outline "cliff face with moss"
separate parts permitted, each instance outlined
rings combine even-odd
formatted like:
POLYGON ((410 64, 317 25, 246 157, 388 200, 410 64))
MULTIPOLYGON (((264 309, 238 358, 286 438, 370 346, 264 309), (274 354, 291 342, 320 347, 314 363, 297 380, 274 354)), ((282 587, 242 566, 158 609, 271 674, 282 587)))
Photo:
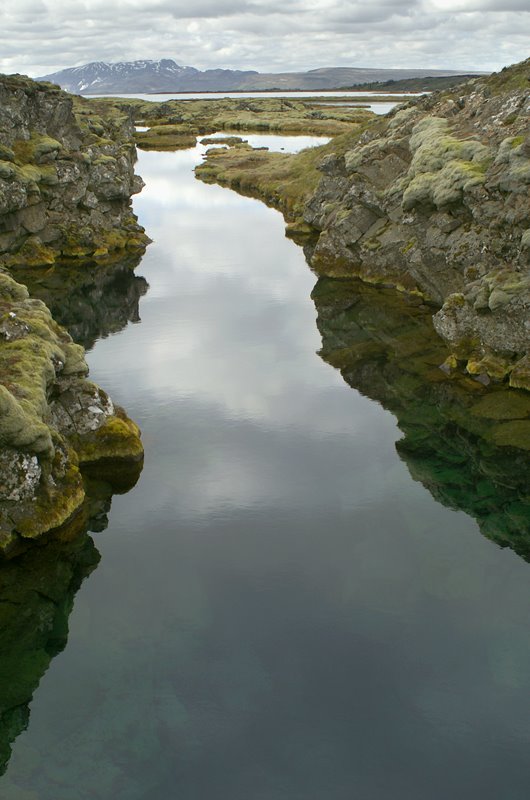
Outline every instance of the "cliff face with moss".
POLYGON ((115 262, 134 265, 148 240, 132 212, 130 198, 143 184, 134 174, 135 152, 132 121, 126 114, 69 96, 52 85, 42 85, 20 76, 0 77, 0 555, 10 556, 24 549, 28 541, 56 531, 66 525, 77 527, 88 507, 85 475, 95 474, 117 491, 126 488, 137 479, 144 454, 138 428, 101 388, 88 380, 83 348, 56 322, 47 306, 13 276, 37 286, 42 274, 68 286, 74 265, 86 273, 108 271, 115 262))
POLYGON ((92 259, 97 263, 132 250, 144 248, 148 239, 131 210, 130 197, 144 185, 134 173, 135 151, 132 122, 129 115, 107 106, 101 108, 97 102, 74 98, 50 84, 40 84, 22 76, 0 76, 0 266, 10 267, 50 265, 61 259, 92 259))
POLYGON ((460 364, 482 379, 508 380, 512 386, 530 388, 530 126, 530 59, 487 79, 478 79, 453 90, 420 98, 374 124, 342 154, 329 156, 321 163, 322 181, 306 207, 305 220, 320 234, 311 261, 318 273, 330 276, 359 276, 365 281, 394 286, 419 295, 442 307, 434 318, 435 328, 453 350, 452 365, 460 364))
POLYGON ((8 555, 18 552, 27 540, 35 539, 69 522, 82 511, 86 500, 85 486, 81 471, 95 470, 98 477, 106 480, 119 491, 138 476, 143 456, 143 451, 138 428, 101 388, 88 380, 83 348, 73 342, 69 334, 54 321, 48 309, 41 300, 30 298, 27 289, 4 273, 0 273, 0 554, 8 555))

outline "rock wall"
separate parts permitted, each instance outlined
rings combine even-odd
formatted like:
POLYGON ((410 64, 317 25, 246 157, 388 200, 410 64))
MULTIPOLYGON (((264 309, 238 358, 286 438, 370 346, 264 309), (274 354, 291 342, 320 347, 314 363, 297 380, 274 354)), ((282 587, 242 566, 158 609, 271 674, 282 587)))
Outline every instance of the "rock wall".
POLYGON ((482 380, 508 380, 513 387, 530 388, 530 59, 487 79, 477 79, 453 90, 416 99, 370 127, 343 155, 328 156, 320 166, 323 175, 319 188, 306 207, 305 221, 320 233, 311 263, 318 273, 330 276, 360 276, 364 281, 397 287, 442 307, 433 319, 437 331, 450 345, 454 353, 449 365, 463 365, 482 380))
POLYGON ((0 266, 9 267, 50 265, 59 260, 90 259, 97 263, 132 250, 144 249, 148 239, 131 210, 130 196, 141 189, 143 182, 133 173, 136 154, 133 138, 133 125, 129 115, 108 105, 73 97, 50 84, 43 84, 18 76, 0 76, 0 266))
POLYGON ((37 538, 69 522, 84 506, 86 494, 80 467, 87 471, 96 464, 98 477, 107 481, 119 491, 138 477, 143 457, 143 451, 138 428, 104 391, 88 380, 83 348, 73 342, 69 334, 54 321, 48 309, 41 300, 30 298, 26 287, 17 283, 7 273, 0 273, 0 555, 10 555, 19 551, 26 540, 37 538))
POLYGON ((54 320, 47 306, 13 278, 18 273, 31 283, 33 276, 53 274, 68 294, 73 268, 107 273, 113 264, 135 264, 149 240, 131 210, 131 195, 144 185, 134 173, 136 154, 131 117, 107 105, 72 97, 52 85, 38 84, 20 75, 0 78, 0 556, 10 556, 24 550, 27 542, 69 526, 77 527, 88 507, 85 476, 94 474, 118 492, 135 483, 141 469, 143 451, 138 428, 104 391, 88 380, 83 348, 54 320))

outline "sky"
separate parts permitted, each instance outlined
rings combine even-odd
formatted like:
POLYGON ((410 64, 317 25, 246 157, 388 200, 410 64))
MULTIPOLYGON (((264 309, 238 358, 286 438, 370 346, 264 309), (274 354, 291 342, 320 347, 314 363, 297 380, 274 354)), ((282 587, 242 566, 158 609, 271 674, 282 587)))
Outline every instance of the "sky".
POLYGON ((296 71, 335 66, 386 68, 420 68, 496 70, 530 56, 530 0, 353 0, 186 0, 9 0, 0 6, 0 71, 6 73, 20 72, 34 77, 94 61, 172 58, 179 64, 203 68, 255 69, 262 72, 296 71))

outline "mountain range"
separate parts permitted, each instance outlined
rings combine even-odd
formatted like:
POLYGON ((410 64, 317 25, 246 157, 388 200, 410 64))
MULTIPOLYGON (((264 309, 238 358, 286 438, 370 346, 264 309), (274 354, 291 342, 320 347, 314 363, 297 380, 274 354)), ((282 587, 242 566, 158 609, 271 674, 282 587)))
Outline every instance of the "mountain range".
POLYGON ((209 69, 204 71, 188 66, 182 66, 170 59, 110 63, 98 61, 81 66, 69 68, 37 78, 37 80, 55 83, 70 92, 80 94, 109 94, 220 91, 301 90, 328 90, 369 83, 412 78, 449 76, 463 74, 453 70, 346 68, 321 68, 303 72, 263 73, 250 70, 209 69))

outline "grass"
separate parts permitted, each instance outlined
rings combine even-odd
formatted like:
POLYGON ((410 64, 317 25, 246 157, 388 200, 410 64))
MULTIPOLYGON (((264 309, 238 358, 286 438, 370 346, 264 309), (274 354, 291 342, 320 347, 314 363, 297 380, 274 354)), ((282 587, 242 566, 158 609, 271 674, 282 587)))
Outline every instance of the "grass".
POLYGON ((364 126, 355 132, 336 137, 325 145, 306 149, 296 154, 287 154, 256 150, 247 145, 241 145, 228 149, 213 149, 208 152, 205 162, 196 168, 195 172, 197 177, 204 182, 215 183, 235 189, 240 193, 259 198, 267 204, 282 211, 287 221, 292 222, 300 219, 306 202, 316 189, 321 178, 318 167, 324 157, 331 154, 340 155, 348 150, 364 129, 364 126))

